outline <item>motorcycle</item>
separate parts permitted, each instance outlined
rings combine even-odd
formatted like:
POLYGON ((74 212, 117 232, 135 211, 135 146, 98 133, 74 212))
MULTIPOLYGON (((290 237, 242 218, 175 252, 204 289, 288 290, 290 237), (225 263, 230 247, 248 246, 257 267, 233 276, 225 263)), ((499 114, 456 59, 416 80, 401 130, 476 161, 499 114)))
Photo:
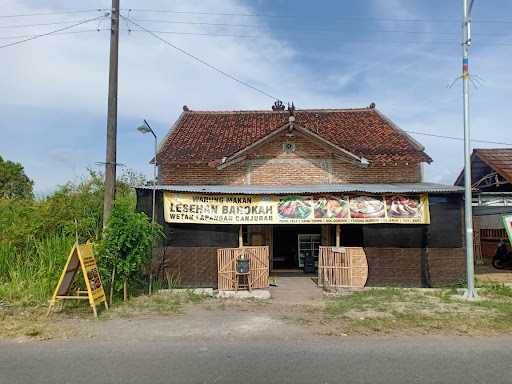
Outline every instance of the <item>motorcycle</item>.
POLYGON ((509 252, 507 245, 505 241, 501 240, 497 248, 494 256, 492 262, 493 267, 497 269, 512 269, 512 252, 509 252))

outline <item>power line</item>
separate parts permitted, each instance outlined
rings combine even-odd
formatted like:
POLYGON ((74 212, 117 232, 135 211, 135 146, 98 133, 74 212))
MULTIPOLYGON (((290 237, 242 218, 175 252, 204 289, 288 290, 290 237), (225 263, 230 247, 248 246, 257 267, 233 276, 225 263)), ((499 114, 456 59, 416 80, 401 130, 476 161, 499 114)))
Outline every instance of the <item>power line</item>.
MULTIPOLYGON (((261 39, 261 35, 242 34, 238 34, 201 32, 191 32, 171 31, 147 29, 150 31, 155 33, 166 34, 183 35, 213 37, 235 37, 240 38, 261 39)), ((398 41, 394 42, 392 41, 386 40, 386 43, 416 43, 420 44, 429 43, 428 41, 398 41)), ((296 36, 302 36, 302 40, 306 39, 325 38, 325 36, 317 36, 304 34, 300 35, 296 34, 296 36)), ((441 40, 439 41, 433 41, 430 43, 441 44, 458 44, 458 42, 454 40, 453 41, 445 40, 441 40)), ((375 40, 351 40, 347 42, 362 42, 375 43, 375 40)), ((137 32, 142 31, 135 29, 128 29, 127 32, 137 32)))
MULTIPOLYGON (((163 24, 169 24, 188 25, 201 26, 224 27, 249 28, 261 28, 265 26, 258 24, 244 24, 222 23, 199 22, 175 20, 149 19, 138 19, 133 18, 132 20, 139 22, 145 22, 163 24)), ((458 36, 459 32, 445 32, 399 30, 377 29, 373 29, 364 31, 362 32, 371 33, 394 33, 420 35, 433 35, 458 36)), ((0 29, 13 29, 30 28, 40 26, 44 26, 68 24, 79 20, 69 20, 67 21, 61 21, 42 23, 22 24, 0 25, 0 29)), ((315 32, 332 32, 336 27, 336 25, 321 27, 311 27, 304 29, 304 25, 301 25, 301 31, 305 30, 315 32)), ((503 33, 478 33, 477 36, 503 36, 503 33)), ((186 32, 181 33, 186 34, 186 32)))
MULTIPOLYGON (((261 35, 241 34, 218 33, 200 32, 191 32, 171 31, 148 29, 144 30, 127 28, 123 31, 134 32, 148 31, 159 34, 167 34, 187 36, 219 37, 228 37, 254 39, 262 39, 261 35)), ((393 41, 388 39, 384 40, 366 39, 368 40, 360 39, 356 40, 352 39, 348 40, 341 40, 337 39, 335 43, 345 43, 350 44, 354 43, 359 44, 374 44, 380 41, 387 44, 418 44, 422 45, 426 44, 441 45, 449 45, 460 44, 460 42, 453 40, 428 40, 424 41, 416 40, 399 40, 393 41)), ((301 41, 313 39, 323 39, 326 37, 324 36, 305 34, 300 38, 301 41)), ((512 43, 504 43, 493 42, 484 44, 486 47, 497 46, 512 46, 512 43)), ((297 33, 295 36, 299 36, 297 33)))
POLYGON ((44 26, 57 25, 68 24, 80 21, 81 20, 67 20, 69 21, 64 21, 52 22, 44 23, 24 24, 3 25, 0 25, 0 29, 10 29, 25 28, 29 28, 39 26, 44 26))
MULTIPOLYGON (((111 29, 107 28, 100 28, 98 29, 88 29, 73 31, 67 31, 63 32, 53 33, 52 36, 61 35, 88 33, 95 32, 108 31, 111 29)), ((0 40, 17 39, 21 39, 35 36, 37 35, 31 34, 27 34, 25 35, 1 36, 0 35, 0 40)))
MULTIPOLYGON (((230 16, 253 17, 281 18, 285 19, 289 18, 290 19, 301 18, 304 16, 296 15, 263 14, 255 13, 224 12, 191 11, 185 11, 165 9, 146 9, 131 8, 123 10, 131 12, 134 11, 138 12, 155 13, 187 14, 194 15, 219 16, 230 16)), ((373 18, 351 17, 346 17, 342 18, 335 18, 338 20, 378 20, 383 21, 387 20, 392 21, 417 22, 454 22, 450 19, 439 20, 419 19, 404 19, 382 18, 373 18)), ((315 18, 314 14, 307 17, 315 18)))
POLYGON ((98 9, 94 9, 72 10, 63 11, 49 12, 41 12, 37 13, 21 14, 4 15, 0 15, 0 18, 8 18, 27 17, 38 16, 57 15, 74 14, 87 13, 96 12, 107 11, 107 9, 103 9, 97 8, 98 9))
MULTIPOLYGON (((147 30, 154 33, 167 34, 180 35, 189 36, 193 36, 216 37, 234 37, 241 38, 258 39, 262 36, 255 35, 251 35, 220 33, 213 33, 191 32, 170 31, 152 30, 147 30)), ((140 29, 127 29, 126 31, 130 33, 133 32, 148 32, 140 29)))
POLYGON ((2 45, 0 45, 0 49, 20 44, 39 38, 59 33, 60 32, 68 30, 77 26, 82 25, 105 17, 108 15, 101 15, 103 16, 98 16, 94 18, 84 20, 80 22, 61 28, 46 33, 34 35, 14 42, 13 42, 2 45))
MULTIPOLYGON (((252 17, 268 18, 291 19, 303 18, 305 16, 299 15, 267 14, 259 13, 220 12, 194 11, 187 11, 164 9, 157 9, 129 8, 121 10, 132 12, 159 13, 182 14, 212 16, 229 16, 252 17)), ((459 18, 451 19, 423 19, 417 18, 413 19, 395 18, 363 17, 338 17, 334 20, 349 21, 368 21, 366 20, 382 21, 412 23, 447 23, 460 22, 459 18)), ((483 19, 479 20, 475 20, 472 22, 481 23, 512 24, 512 20, 483 19)), ((308 15, 309 19, 315 18, 318 19, 324 15, 308 15)))
MULTIPOLYGON (((168 34, 186 36, 219 37, 227 37, 253 39, 261 39, 261 35, 240 34, 201 32, 193 32, 171 31, 147 29, 151 32, 161 34, 168 34)), ((395 41, 389 40, 385 40, 386 44, 418 44, 422 45, 427 44, 438 44, 447 45, 460 44, 456 41, 446 40, 418 41, 408 40, 399 40, 395 41)), ((372 44, 378 41, 369 39, 365 40, 358 39, 358 40, 351 39, 345 41, 341 40, 337 40, 338 43, 343 43, 372 44)), ((26 38, 36 36, 39 34, 29 34, 4 36, 0 36, 0 40, 17 39, 26 38)), ((108 28, 96 28, 98 29, 63 33, 54 33, 57 35, 69 34, 108 30, 108 28)), ((313 35, 309 34, 301 34, 302 40, 319 39, 323 39, 324 36, 313 35)), ((487 43, 486 46, 512 46, 512 43, 487 43)), ((144 32, 144 30, 127 28, 129 29, 124 29, 125 32, 144 32)), ((379 31, 383 33, 388 31, 379 31)), ((44 26, 48 24, 40 24, 44 26)), ((47 25, 53 24, 52 22, 47 25)), ((295 36, 299 36, 296 33, 295 36)))
POLYGON ((121 16, 122 18, 159 40, 169 46, 193 59, 198 62, 204 65, 228 78, 257 92, 273 100, 280 100, 278 98, 234 76, 217 67, 194 55, 188 52, 183 49, 178 47, 167 40, 163 38, 156 33, 148 29, 128 18, 122 15, 121 16))
MULTIPOLYGON (((224 27, 257 28, 262 28, 266 26, 260 24, 244 24, 222 23, 200 22, 176 20, 150 19, 146 19, 132 18, 132 20, 140 22, 158 23, 167 24, 190 25, 224 27)), ((395 33, 414 34, 437 35, 458 36, 460 32, 424 31, 396 30, 379 30, 375 29, 362 32, 377 33, 395 33)), ((303 28, 304 24, 300 24, 300 30, 315 31, 332 31, 338 26, 334 25, 323 27, 303 28)), ((478 33, 479 36, 503 36, 503 33, 478 33)), ((275 27, 283 27, 283 25, 281 24, 275 27)))
MULTIPOLYGON (((155 23, 177 24, 182 25, 199 25, 223 27, 243 27, 258 28, 263 26, 256 24, 241 24, 219 23, 179 21, 152 19, 131 19, 134 21, 143 21, 155 23)), ((260 35, 219 33, 199 32, 167 31, 153 30, 151 32, 166 34, 200 36, 250 38, 260 38, 260 35)), ((438 35, 448 35, 446 36, 458 35, 458 33, 446 32, 416 31, 390 30, 369 30, 363 32, 372 33, 392 33, 438 35)), ((43 23, 8 25, 0 25, 0 29, 19 28, 28 28, 38 26, 60 25, 75 22, 76 20, 64 21, 43 23)), ((423 44, 427 43, 438 44, 459 44, 459 42, 454 40, 438 40, 429 42, 427 41, 397 41, 395 42, 387 40, 386 43, 397 44, 423 44)), ((333 31, 333 27, 307 29, 309 31, 328 32, 333 31)), ((32 36, 35 34, 27 34, 15 36, 0 36, 0 39, 20 38, 32 36)), ((317 38, 324 38, 320 36, 309 34, 300 34, 308 39, 317 38)), ((479 33, 478 36, 502 36, 502 34, 479 33)), ((352 40, 349 42, 373 43, 373 40, 352 40)), ((512 44, 502 43, 494 43, 490 45, 508 46, 512 44)), ((299 36, 295 32, 294 36, 299 36)), ((129 29, 127 31, 136 31, 129 29)))
MULTIPOLYGON (((460 137, 441 135, 422 132, 404 130, 404 132, 406 132, 410 134, 413 134, 427 136, 446 139, 461 141, 464 141, 464 138, 460 137)), ((483 140, 473 139, 470 141, 475 142, 490 144, 503 145, 512 146, 512 143, 493 141, 483 140)))

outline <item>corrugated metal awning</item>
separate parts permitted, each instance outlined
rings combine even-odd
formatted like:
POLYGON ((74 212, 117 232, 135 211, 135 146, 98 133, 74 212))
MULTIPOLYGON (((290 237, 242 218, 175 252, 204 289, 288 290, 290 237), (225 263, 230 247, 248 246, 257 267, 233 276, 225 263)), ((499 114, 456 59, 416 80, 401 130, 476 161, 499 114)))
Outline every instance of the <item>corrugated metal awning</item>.
MULTIPOLYGON (((463 187, 433 183, 390 183, 388 184, 325 184, 303 185, 272 186, 266 185, 158 185, 154 187, 158 190, 180 192, 202 193, 231 194, 263 195, 267 194, 272 195, 288 194, 332 193, 347 193, 351 192, 374 193, 461 193, 465 190, 463 187)), ((137 189, 146 189, 153 190, 152 186, 137 187, 137 189)))

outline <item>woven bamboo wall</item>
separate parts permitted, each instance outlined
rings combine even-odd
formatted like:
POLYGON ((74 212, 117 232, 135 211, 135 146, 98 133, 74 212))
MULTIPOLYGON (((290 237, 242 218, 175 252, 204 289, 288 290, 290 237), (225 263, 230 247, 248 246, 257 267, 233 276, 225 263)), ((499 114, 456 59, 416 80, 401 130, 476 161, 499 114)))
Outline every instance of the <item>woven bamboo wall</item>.
POLYGON ((211 287, 215 288, 217 284, 217 259, 216 255, 217 247, 161 247, 153 250, 153 273, 164 282, 171 278, 173 283, 180 287, 211 287))

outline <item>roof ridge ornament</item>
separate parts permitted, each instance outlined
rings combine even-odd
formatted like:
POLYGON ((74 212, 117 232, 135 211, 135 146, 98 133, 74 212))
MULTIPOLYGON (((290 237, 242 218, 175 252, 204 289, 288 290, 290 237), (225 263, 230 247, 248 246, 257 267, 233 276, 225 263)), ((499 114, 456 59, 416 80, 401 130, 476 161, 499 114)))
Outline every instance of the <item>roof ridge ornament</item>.
POLYGON ((288 103, 289 121, 289 132, 293 131, 295 119, 294 113, 295 111, 295 107, 293 101, 292 104, 288 103))
POLYGON ((276 100, 272 107, 272 110, 275 111, 283 111, 285 110, 285 106, 283 102, 280 100, 276 100))
POLYGON ((294 116, 295 108, 293 101, 290 106, 290 103, 288 103, 288 111, 290 115, 290 116, 294 116))

